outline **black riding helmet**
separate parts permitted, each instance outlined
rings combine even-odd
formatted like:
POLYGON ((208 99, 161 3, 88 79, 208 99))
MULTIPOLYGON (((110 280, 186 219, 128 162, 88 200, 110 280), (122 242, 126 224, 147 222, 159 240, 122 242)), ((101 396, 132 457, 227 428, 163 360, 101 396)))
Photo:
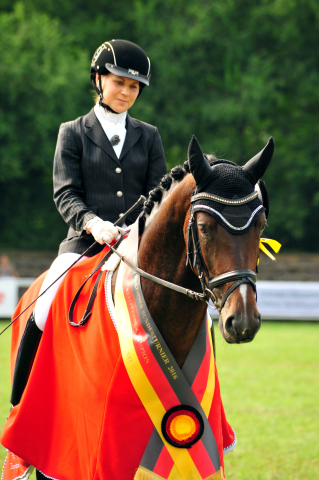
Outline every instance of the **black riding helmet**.
POLYGON ((143 50, 134 43, 124 40, 112 40, 102 44, 96 51, 93 56, 91 64, 91 81, 94 89, 100 97, 99 104, 103 107, 114 113, 119 113, 113 111, 111 108, 102 102, 103 94, 100 75, 107 74, 109 71, 115 75, 130 78, 139 81, 139 96, 145 85, 149 86, 150 74, 150 61, 143 50), (97 86, 95 81, 96 73, 99 73, 99 86, 97 86))

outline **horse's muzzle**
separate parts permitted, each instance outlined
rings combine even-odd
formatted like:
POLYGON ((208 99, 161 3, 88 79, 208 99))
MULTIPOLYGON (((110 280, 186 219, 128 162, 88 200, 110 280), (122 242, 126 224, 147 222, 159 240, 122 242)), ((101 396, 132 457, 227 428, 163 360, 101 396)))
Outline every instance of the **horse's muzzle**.
POLYGON ((256 308, 248 317, 241 312, 229 312, 225 315, 221 314, 220 316, 219 327, 222 334, 227 343, 246 343, 252 341, 259 330, 261 325, 261 316, 258 310, 256 308))

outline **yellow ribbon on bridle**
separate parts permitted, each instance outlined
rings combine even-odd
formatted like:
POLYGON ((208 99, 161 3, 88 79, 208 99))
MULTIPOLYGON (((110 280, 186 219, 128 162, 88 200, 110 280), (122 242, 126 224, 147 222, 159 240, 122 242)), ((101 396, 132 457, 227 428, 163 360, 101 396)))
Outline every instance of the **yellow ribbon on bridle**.
POLYGON ((281 244, 277 241, 272 239, 262 238, 261 237, 259 244, 259 248, 269 257, 273 260, 275 261, 276 260, 275 258, 270 251, 266 248, 265 244, 269 245, 275 253, 278 253, 281 247, 281 244))

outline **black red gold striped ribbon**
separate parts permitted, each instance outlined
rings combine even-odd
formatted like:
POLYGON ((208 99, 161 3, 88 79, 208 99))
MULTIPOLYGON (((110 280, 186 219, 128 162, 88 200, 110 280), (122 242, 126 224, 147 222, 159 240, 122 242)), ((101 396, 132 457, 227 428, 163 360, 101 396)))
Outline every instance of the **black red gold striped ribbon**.
MULTIPOLYGON (((183 480, 224 479, 217 446, 208 418, 214 395, 216 371, 208 318, 204 323, 181 370, 178 366, 150 314, 146 305, 141 288, 140 278, 122 261, 117 279, 115 298, 117 323, 123 361, 133 385, 142 403, 154 425, 154 429, 145 451, 134 480, 164 479, 169 480, 183 480)), ((132 228, 126 244, 125 257, 137 266, 138 230, 138 221, 132 228)))

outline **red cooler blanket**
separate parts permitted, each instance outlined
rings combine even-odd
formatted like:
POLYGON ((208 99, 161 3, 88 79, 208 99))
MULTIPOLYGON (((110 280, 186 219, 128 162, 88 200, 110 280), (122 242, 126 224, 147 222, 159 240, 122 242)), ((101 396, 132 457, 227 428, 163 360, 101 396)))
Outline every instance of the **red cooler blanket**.
MULTIPOLYGON (((52 306, 27 385, 20 402, 10 413, 1 437, 1 444, 25 461, 25 468, 32 465, 48 476, 61 480, 132 480, 140 463, 154 427, 151 420, 133 387, 123 362, 117 333, 107 308, 105 293, 105 271, 100 281, 91 317, 83 328, 73 328, 68 321, 69 306, 80 285, 107 252, 107 246, 101 254, 83 261, 71 269, 59 289, 52 306)), ((220 394, 218 379, 216 371, 214 397, 208 419, 218 446, 220 462, 223 469, 223 449, 234 443, 234 432, 226 420, 220 394)), ((26 322, 32 311, 32 307, 13 325, 12 338, 12 357, 11 370, 13 371, 16 353, 26 322)), ((75 319, 79 320, 82 316, 97 272, 83 289, 75 311, 75 319)), ((42 275, 27 292, 18 307, 15 316, 37 295, 43 280, 42 275)), ((19 478, 11 471, 4 474, 3 480, 19 478)))

